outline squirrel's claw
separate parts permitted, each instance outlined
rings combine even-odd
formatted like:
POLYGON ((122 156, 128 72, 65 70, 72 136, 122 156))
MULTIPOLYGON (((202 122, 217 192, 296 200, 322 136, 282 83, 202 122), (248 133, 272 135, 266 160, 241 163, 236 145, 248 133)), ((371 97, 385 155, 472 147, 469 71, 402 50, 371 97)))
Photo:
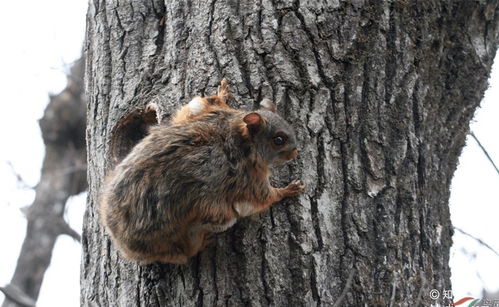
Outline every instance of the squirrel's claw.
POLYGON ((286 192, 286 196, 295 196, 301 193, 305 188, 305 186, 301 184, 301 181, 299 180, 294 180, 285 188, 286 192))

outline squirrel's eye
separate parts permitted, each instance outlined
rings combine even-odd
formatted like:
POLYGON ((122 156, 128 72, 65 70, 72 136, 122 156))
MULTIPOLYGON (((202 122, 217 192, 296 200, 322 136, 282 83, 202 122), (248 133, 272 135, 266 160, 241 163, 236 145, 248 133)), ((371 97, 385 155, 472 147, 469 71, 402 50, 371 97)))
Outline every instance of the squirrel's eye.
POLYGON ((285 144, 285 140, 284 138, 280 136, 275 136, 273 140, 275 145, 281 146, 285 144))

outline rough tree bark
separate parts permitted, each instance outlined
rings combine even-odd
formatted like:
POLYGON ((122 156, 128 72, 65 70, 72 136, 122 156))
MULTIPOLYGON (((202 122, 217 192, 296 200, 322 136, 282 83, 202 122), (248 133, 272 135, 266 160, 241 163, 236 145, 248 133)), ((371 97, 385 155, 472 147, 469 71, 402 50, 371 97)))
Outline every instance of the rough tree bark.
POLYGON ((305 1, 264 0, 256 1, 113 1, 91 0, 87 18, 86 52, 87 56, 88 135, 89 193, 83 238, 82 289, 81 305, 116 306, 331 306, 336 302, 346 306, 413 306, 435 302, 429 296, 429 289, 451 290, 448 261, 453 232, 448 209, 449 187, 473 115, 482 97, 496 49, 499 17, 496 1, 305 1), (239 221, 235 227, 219 235, 212 246, 184 266, 160 264, 142 266, 122 259, 99 224, 96 210, 99 188, 105 175, 143 134, 147 125, 155 121, 154 113, 147 109, 148 103, 156 103, 160 110, 158 117, 163 120, 193 95, 213 94, 223 76, 230 81, 238 107, 253 108, 263 96, 279 102, 279 110, 295 127, 300 144, 300 156, 297 161, 279 169, 273 178, 280 186, 298 177, 307 185, 306 193, 299 198, 278 204, 258 219, 239 221))
POLYGON ((51 97, 43 116, 40 120, 40 126, 45 147, 45 156, 43 162, 40 180, 35 189, 36 195, 33 204, 24 210, 28 221, 26 236, 23 243, 13 277, 9 285, 1 289, 7 297, 1 307, 22 306, 33 306, 37 299, 45 273, 51 262, 53 248, 59 235, 64 234, 69 235, 79 241, 81 236, 67 224, 64 219, 65 205, 68 198, 85 190, 87 186, 86 171, 85 122, 85 105, 83 81, 84 65, 83 58, 74 63, 69 74, 67 87, 60 93, 51 97))

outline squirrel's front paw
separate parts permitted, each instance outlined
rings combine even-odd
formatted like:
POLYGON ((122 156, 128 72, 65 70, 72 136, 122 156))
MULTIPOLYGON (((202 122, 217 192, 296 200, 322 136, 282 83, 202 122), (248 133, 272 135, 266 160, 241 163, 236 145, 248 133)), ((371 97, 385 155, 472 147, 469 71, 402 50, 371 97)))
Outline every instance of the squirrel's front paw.
POLYGON ((304 190, 305 186, 301 184, 300 180, 294 180, 284 189, 285 191, 285 196, 288 197, 295 196, 299 194, 304 190))

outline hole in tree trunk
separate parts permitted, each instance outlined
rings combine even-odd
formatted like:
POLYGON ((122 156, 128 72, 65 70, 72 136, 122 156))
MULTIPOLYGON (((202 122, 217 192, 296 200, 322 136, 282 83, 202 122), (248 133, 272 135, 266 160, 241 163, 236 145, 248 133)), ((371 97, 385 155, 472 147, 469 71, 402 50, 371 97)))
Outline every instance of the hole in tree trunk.
POLYGON ((135 145, 147 135, 150 126, 158 124, 157 107, 154 105, 150 105, 146 107, 147 108, 135 110, 125 116, 117 125, 114 130, 111 142, 111 155, 112 161, 116 164, 122 160, 131 150, 135 145))

